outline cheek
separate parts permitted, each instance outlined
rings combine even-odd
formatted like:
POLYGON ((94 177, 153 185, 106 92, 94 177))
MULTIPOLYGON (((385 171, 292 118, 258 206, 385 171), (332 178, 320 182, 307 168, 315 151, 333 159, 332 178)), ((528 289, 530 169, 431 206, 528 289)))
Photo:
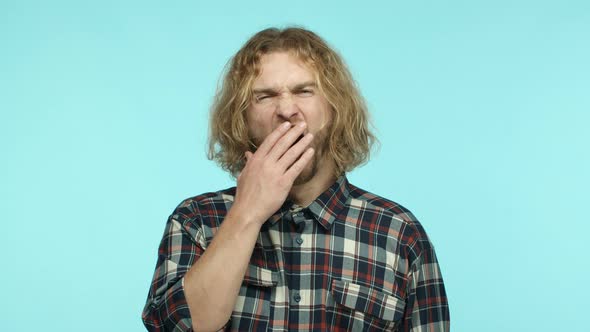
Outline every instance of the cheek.
POLYGON ((246 119, 250 136, 255 137, 263 137, 268 134, 269 126, 270 122, 267 115, 266 117, 263 111, 255 110, 255 109, 248 112, 246 119))
POLYGON ((323 100, 313 100, 305 106, 308 111, 308 117, 309 121, 315 122, 317 127, 321 129, 328 125, 331 120, 332 116, 331 112, 331 108, 327 101, 323 100))

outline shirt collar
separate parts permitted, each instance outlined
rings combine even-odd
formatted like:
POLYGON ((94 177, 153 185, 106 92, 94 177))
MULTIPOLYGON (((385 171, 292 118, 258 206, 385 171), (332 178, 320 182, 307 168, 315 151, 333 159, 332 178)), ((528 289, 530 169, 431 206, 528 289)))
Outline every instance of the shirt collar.
MULTIPOLYGON (((314 217, 326 230, 330 229, 335 219, 340 215, 342 210, 345 206, 349 196, 348 182, 346 176, 342 175, 325 191, 321 194, 306 208, 314 217)), ((287 200, 279 210, 279 211, 269 218, 269 226, 274 225, 284 214, 289 213, 294 204, 291 200, 287 200)))

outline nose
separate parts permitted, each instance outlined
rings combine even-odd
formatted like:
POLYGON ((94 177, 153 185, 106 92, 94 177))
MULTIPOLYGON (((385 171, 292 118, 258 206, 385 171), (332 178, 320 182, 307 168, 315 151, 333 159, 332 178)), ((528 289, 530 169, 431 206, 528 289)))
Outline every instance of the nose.
POLYGON ((287 93, 280 96, 279 100, 276 107, 276 111, 277 115, 285 120, 290 120, 295 117, 299 113, 299 109, 291 94, 287 93))

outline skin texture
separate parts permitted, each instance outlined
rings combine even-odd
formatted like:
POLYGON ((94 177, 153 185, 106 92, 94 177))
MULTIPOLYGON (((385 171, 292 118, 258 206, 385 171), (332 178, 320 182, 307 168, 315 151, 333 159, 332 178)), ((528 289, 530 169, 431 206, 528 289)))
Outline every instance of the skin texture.
POLYGON ((254 98, 247 112, 247 118, 250 134, 257 147, 256 151, 246 151, 245 156, 247 161, 237 180, 236 196, 232 206, 214 238, 202 256, 191 268, 185 276, 184 289, 195 331, 216 331, 223 327, 230 317, 261 226, 289 197, 302 206, 306 206, 334 182, 333 165, 324 154, 325 130, 331 117, 329 104, 316 87, 313 70, 288 53, 278 52, 261 57, 261 74, 255 79, 253 87, 254 98))

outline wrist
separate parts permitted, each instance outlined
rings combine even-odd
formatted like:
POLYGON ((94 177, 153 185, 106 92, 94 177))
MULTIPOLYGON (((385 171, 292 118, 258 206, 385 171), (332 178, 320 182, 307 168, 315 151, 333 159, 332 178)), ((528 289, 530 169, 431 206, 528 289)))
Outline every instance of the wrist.
POLYGON ((266 220, 267 219, 259 217, 251 208, 244 208, 238 205, 233 205, 228 212, 226 218, 232 220, 232 221, 245 226, 252 226, 261 227, 266 220))

